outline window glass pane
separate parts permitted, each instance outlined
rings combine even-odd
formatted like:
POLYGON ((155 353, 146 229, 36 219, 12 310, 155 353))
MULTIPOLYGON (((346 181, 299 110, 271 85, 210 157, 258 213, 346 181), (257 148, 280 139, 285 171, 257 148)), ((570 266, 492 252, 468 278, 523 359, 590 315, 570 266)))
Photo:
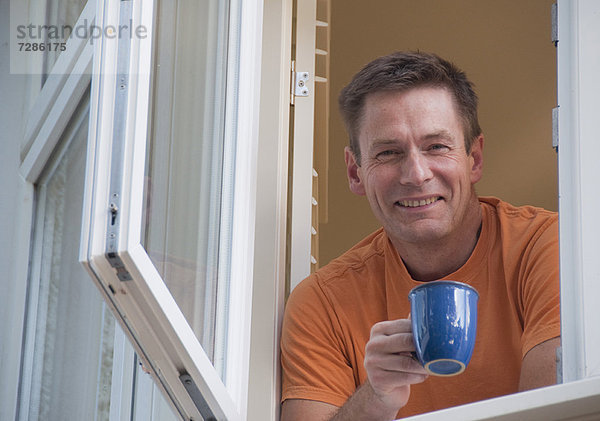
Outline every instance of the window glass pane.
POLYGON ((45 38, 42 42, 50 43, 53 47, 44 51, 43 73, 48 75, 61 52, 61 48, 55 48, 55 43, 62 43, 67 41, 83 9, 88 0, 47 0, 46 5, 46 14, 45 18, 46 24, 49 29, 41 32, 45 38))
POLYGON ((64 419, 107 420, 109 413, 114 330, 115 322, 85 270, 78 260, 84 185, 89 91, 67 128, 64 141, 55 153, 36 188, 36 218, 28 294, 28 309, 21 381, 21 405, 18 416, 22 420, 59 420, 64 419))
POLYGON ((217 369, 224 358, 224 347, 220 343, 224 326, 217 318, 219 303, 227 292, 227 280, 219 275, 219 262, 225 260, 222 250, 229 240, 220 234, 231 223, 223 214, 221 206, 223 197, 223 158, 228 152, 224 150, 225 94, 227 26, 228 7, 227 2, 186 0, 158 1, 157 37, 153 69, 152 127, 147 156, 144 227, 144 246, 209 357, 217 369))

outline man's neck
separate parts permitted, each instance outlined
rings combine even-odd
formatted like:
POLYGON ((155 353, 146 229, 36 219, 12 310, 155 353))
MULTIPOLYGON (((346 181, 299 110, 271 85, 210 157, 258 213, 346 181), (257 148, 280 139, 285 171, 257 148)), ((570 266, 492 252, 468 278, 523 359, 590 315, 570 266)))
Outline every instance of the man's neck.
POLYGON ((465 264, 470 257, 477 243, 481 231, 482 221, 481 210, 478 200, 476 206, 472 206, 464 227, 457 235, 430 243, 411 244, 392 240, 394 245, 413 279, 421 281, 430 281, 441 279, 457 270, 465 264))

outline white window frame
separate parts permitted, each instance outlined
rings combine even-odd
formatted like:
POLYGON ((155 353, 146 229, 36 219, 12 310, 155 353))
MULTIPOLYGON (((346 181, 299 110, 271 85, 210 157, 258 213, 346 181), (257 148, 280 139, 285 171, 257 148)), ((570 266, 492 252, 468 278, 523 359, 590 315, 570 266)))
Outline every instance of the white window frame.
POLYGON ((258 157, 260 162, 257 178, 257 207, 256 216, 253 297, 252 311, 250 371, 247 420, 279 420, 280 404, 280 378, 279 343, 286 291, 286 258, 288 203, 290 109, 291 63, 293 0, 265 2, 262 41, 262 68, 261 72, 258 157))
POLYGON ((292 179, 290 208, 291 216, 289 243, 291 259, 289 263, 290 267, 290 288, 292 289, 305 278, 310 275, 312 254, 311 243, 313 221, 312 216, 316 200, 313 194, 313 167, 315 90, 315 57, 317 0, 297 2, 295 15, 296 23, 294 69, 295 73, 308 72, 309 76, 305 84, 309 92, 309 96, 293 96, 293 103, 292 112, 294 116, 293 127, 292 179))
MULTIPOLYGON (((88 188, 84 202, 84 218, 80 257, 101 289, 147 368, 151 370, 157 383, 183 418, 199 418, 204 413, 219 419, 245 419, 247 404, 255 222, 258 127, 258 83, 241 83, 228 89, 236 88, 237 109, 232 110, 237 116, 231 137, 241 140, 236 143, 235 184, 233 216, 230 285, 230 299, 228 305, 228 352, 225 383, 221 380, 167 288, 141 245, 141 225, 144 171, 149 105, 151 56, 154 13, 152 1, 123 2, 116 0, 98 1, 97 25, 118 27, 120 9, 132 4, 132 26, 143 25, 147 30, 148 37, 142 40, 133 36, 128 57, 123 62, 123 40, 113 39, 98 40, 95 51, 92 87, 92 103, 98 109, 92 110, 87 174, 88 188), (125 114, 124 145, 122 173, 117 175, 123 181, 120 195, 118 239, 114 251, 134 281, 120 281, 107 256, 107 228, 111 199, 110 164, 114 120, 113 116, 117 84, 126 83, 127 103, 125 114), (203 398, 193 400, 179 376, 187 372, 203 398), (131 77, 121 80, 119 73, 123 71, 131 77)), ((246 81, 260 81, 262 3, 258 1, 243 1, 240 10, 232 6, 231 27, 237 28, 236 20, 241 21, 240 33, 229 34, 231 38, 240 39, 240 44, 228 59, 229 74, 240 72, 246 81)))

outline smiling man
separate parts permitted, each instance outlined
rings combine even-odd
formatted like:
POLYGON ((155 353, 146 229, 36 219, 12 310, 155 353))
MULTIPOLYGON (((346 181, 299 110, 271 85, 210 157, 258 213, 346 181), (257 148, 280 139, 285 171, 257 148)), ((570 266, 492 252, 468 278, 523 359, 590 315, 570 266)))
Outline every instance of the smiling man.
POLYGON ((464 72, 437 56, 423 53, 397 53, 374 60, 362 69, 340 95, 340 108, 351 140, 344 153, 351 192, 365 196, 382 227, 303 282, 292 292, 286 308, 281 345, 283 420, 389 420, 552 384, 556 381, 555 350, 560 340, 557 214, 534 207, 515 207, 496 198, 478 198, 474 186, 482 177, 484 140, 477 118, 477 97, 464 72), (409 315, 408 292, 417 285, 443 279, 465 282, 478 290, 480 297, 477 340, 471 363, 463 374, 453 377, 430 377, 411 354, 414 350, 409 315))

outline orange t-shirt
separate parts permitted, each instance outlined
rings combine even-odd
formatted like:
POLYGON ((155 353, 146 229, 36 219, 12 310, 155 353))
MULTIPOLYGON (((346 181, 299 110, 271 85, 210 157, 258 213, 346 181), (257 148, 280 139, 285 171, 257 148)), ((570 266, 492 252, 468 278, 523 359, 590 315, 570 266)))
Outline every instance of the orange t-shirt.
MULTIPOLYGON (((398 412, 398 418, 517 392, 522 358, 535 345, 560 335, 558 241, 558 217, 556 213, 533 207, 514 207, 495 198, 480 198, 483 219, 480 237, 470 258, 460 269, 444 278, 464 282, 476 288, 479 293, 477 337, 472 360, 463 374, 452 377, 430 377, 423 383, 412 386, 408 404, 398 412)), ((363 365, 365 349, 372 325, 380 321, 406 318, 410 311, 408 292, 421 283, 412 279, 384 231, 380 229, 363 240, 346 253, 300 283, 291 294, 286 307, 281 344, 281 360, 283 372, 282 399, 309 399, 341 406, 368 377, 363 365)))

